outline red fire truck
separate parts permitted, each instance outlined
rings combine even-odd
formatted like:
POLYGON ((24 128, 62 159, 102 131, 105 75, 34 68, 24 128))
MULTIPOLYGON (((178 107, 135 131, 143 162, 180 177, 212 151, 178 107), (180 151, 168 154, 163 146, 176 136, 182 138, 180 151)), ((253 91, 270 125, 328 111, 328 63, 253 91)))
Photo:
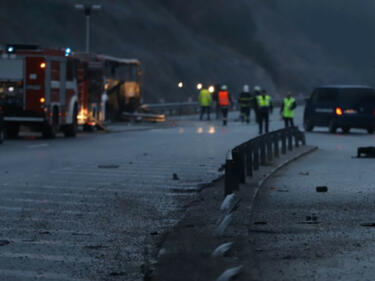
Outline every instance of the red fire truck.
POLYGON ((63 50, 47 49, 41 49, 37 46, 23 45, 8 45, 5 52, 0 53, 0 104, 3 108, 6 133, 9 137, 15 137, 19 134, 20 126, 29 126, 34 129, 42 132, 44 137, 54 138, 57 132, 63 131, 66 137, 75 137, 77 129, 78 100, 76 64, 80 64, 75 59, 67 56, 63 50))
POLYGON ((5 52, 0 52, 0 105, 4 110, 4 118, 6 134, 10 137, 17 137, 21 126, 29 126, 34 130, 41 131, 44 137, 54 138, 57 132, 62 131, 68 138, 76 135, 78 125, 82 125, 84 129, 89 130, 107 120, 117 120, 123 111, 133 112, 140 102, 141 69, 139 61, 135 59, 122 59, 108 56, 83 53, 68 53, 64 50, 50 49, 43 49, 33 45, 8 45, 5 52))

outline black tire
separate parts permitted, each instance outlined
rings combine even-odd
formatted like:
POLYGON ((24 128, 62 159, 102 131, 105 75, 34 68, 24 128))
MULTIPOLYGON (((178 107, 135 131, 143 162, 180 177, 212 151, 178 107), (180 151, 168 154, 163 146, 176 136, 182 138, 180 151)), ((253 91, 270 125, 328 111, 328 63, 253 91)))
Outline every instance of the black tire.
POLYGON ((344 134, 348 134, 349 133, 351 128, 349 127, 343 127, 342 130, 344 134))
POLYGON ((332 133, 336 133, 337 129, 337 126, 335 125, 333 121, 331 121, 329 125, 329 132, 332 133))
POLYGON ((78 128, 78 123, 77 119, 78 111, 77 106, 74 107, 72 124, 65 127, 64 133, 65 137, 76 137, 77 132, 78 128))
POLYGON ((20 128, 20 126, 18 125, 14 125, 6 127, 6 134, 8 138, 17 138, 19 134, 20 128))
POLYGON ((310 132, 314 129, 314 125, 309 121, 308 120, 304 120, 304 124, 303 125, 305 130, 309 132, 310 132))
POLYGON ((4 129, 0 128, 0 144, 2 144, 4 140, 5 136, 4 133, 4 129))
POLYGON ((372 127, 371 127, 367 128, 368 135, 369 134, 373 134, 374 132, 374 128, 372 127))

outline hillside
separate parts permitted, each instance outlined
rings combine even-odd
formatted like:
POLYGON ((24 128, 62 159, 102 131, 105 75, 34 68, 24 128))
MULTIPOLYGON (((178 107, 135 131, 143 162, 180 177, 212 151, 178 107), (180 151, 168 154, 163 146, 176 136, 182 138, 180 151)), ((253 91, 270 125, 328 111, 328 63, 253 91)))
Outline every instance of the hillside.
MULTIPOLYGON (((235 2, 220 0, 191 1, 185 2, 178 0, 108 0, 95 2, 103 5, 103 9, 92 16, 92 51, 123 57, 136 57, 141 60, 144 72, 143 86, 145 102, 170 101, 184 101, 190 98, 195 98, 194 84, 199 81, 210 84, 221 82, 227 83, 236 94, 243 83, 262 85, 272 92, 281 94, 288 90, 292 90, 296 93, 306 93, 317 84, 326 83, 372 83, 373 67, 371 61, 374 56, 371 52, 374 40, 367 39, 372 32, 371 13, 366 9, 373 6, 369 0, 362 1, 363 5, 359 6, 353 0, 342 3, 337 0, 328 1, 290 0, 287 6, 283 0, 239 0, 235 2), (187 85, 183 90, 177 89, 176 83, 181 80, 187 85)), ((50 47, 70 47, 74 50, 84 50, 85 22, 82 12, 74 10, 73 6, 76 1, 68 0, 3 0, 0 4, 0 23, 1 43, 13 42, 34 43, 50 47)))

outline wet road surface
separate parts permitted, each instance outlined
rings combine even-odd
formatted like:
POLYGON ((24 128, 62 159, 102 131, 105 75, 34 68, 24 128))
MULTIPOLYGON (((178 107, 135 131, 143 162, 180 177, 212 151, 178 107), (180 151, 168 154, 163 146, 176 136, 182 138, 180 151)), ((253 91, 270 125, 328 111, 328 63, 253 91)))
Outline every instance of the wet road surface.
MULTIPOLYGON (((6 141, 0 148, 0 280, 18 281, 37 280, 142 280, 140 267, 152 250, 153 245, 162 239, 162 233, 175 224, 183 215, 183 202, 190 202, 194 197, 194 193, 181 191, 190 191, 203 183, 209 182, 219 176, 218 168, 223 164, 226 152, 234 146, 255 136, 258 130, 254 123, 249 125, 230 122, 228 127, 222 127, 220 122, 197 122, 178 120, 169 128, 130 132, 126 130, 108 134, 81 134, 75 139, 58 138, 54 140, 24 138, 6 141)), ((275 112, 272 128, 277 129, 283 126, 275 112)), ((231 118, 238 117, 235 112, 231 118)))
POLYGON ((254 279, 267 281, 294 280, 316 280, 323 281, 336 280, 357 281, 374 280, 375 272, 374 252, 375 224, 375 159, 355 159, 357 146, 375 146, 375 135, 368 135, 365 131, 355 130, 349 135, 328 134, 326 129, 318 129, 306 135, 309 144, 318 145, 320 149, 283 169, 264 185, 255 207, 250 230, 250 236, 254 251, 254 258, 257 265, 254 269, 254 279), (326 186, 329 192, 317 192, 316 186, 326 186))

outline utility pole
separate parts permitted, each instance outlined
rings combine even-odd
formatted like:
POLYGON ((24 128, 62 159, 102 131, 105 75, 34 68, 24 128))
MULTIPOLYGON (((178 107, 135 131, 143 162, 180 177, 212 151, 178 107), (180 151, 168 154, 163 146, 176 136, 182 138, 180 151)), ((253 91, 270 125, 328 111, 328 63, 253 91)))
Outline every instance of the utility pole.
POLYGON ((101 5, 91 5, 79 4, 75 4, 75 9, 78 10, 83 10, 86 18, 86 52, 89 53, 90 51, 90 34, 91 14, 93 10, 99 10, 101 9, 101 5))

